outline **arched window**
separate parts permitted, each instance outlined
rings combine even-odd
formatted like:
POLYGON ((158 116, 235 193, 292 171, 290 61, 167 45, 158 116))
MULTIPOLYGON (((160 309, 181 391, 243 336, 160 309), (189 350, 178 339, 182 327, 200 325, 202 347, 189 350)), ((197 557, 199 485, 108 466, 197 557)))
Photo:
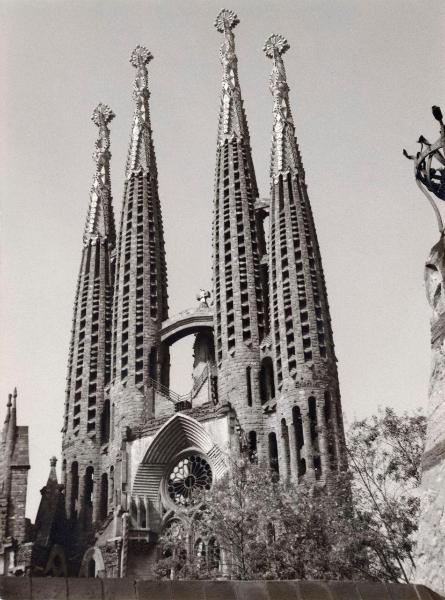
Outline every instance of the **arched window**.
POLYGON ((91 558, 87 566, 87 576, 90 577, 96 577, 96 563, 94 559, 92 558, 91 558))
POLYGON ((248 453, 249 461, 256 464, 258 462, 257 449, 257 436, 255 431, 250 431, 248 435, 248 453))
POLYGON ((206 563, 206 545, 203 540, 200 538, 195 542, 194 549, 195 557, 197 558, 198 564, 203 567, 206 563))
POLYGON ((101 477, 100 505, 100 519, 103 520, 105 519, 108 513, 108 477, 107 473, 103 473, 101 477))
POLYGON ((152 379, 156 379, 157 371, 157 353, 156 348, 152 348, 149 355, 149 375, 152 379))
POLYGON ((67 462, 65 458, 62 463, 62 483, 66 488, 66 482, 67 472, 66 474, 67 462))
POLYGON ((85 472, 84 479, 84 493, 83 502, 84 522, 84 526, 87 527, 91 524, 92 520, 93 495, 94 485, 94 470, 92 466, 88 466, 85 472))
POLYGON ((292 411, 294 432, 295 432, 295 438, 297 458, 298 476, 304 475, 306 471, 306 463, 305 459, 301 456, 304 443, 304 439, 302 423, 302 419, 300 409, 298 406, 294 406, 292 411))
POLYGON ((77 504, 79 493, 79 481, 78 468, 78 464, 76 461, 71 464, 71 490, 70 505, 69 514, 72 519, 77 519, 77 504))
POLYGON ((310 423, 310 427, 312 446, 314 454, 313 457, 313 466, 315 473, 316 479, 319 479, 322 471, 320 455, 319 456, 318 433, 318 424, 316 404, 316 399, 313 397, 309 397, 308 402, 308 414, 310 423))
POLYGON ((284 417, 281 421, 281 434, 283 442, 284 454, 285 467, 286 471, 286 475, 289 476, 290 472, 290 452, 289 441, 288 428, 284 417))
POLYGON ((110 437, 110 401, 106 400, 103 405, 101 417, 101 443, 103 444, 108 442, 110 437))
POLYGON ((268 437, 269 447, 269 464, 270 468, 274 473, 279 474, 278 454, 277 441, 275 432, 271 432, 268 437))
POLYGON ((271 399, 275 397, 275 387, 274 380, 273 363, 271 357, 266 357, 261 361, 261 366, 259 378, 260 390, 261 404, 264 404, 271 399))
POLYGON ((208 543, 208 555, 207 559, 208 563, 208 568, 212 570, 220 570, 221 560, 221 556, 220 547, 215 537, 211 537, 208 543))

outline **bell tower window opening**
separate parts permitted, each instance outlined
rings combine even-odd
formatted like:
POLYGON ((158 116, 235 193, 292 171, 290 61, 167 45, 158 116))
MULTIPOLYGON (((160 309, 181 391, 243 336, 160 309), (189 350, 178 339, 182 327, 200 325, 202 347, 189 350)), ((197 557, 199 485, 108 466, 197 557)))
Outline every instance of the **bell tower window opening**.
POLYGON ((252 389, 251 372, 251 368, 249 365, 246 369, 246 374, 247 394, 247 402, 249 407, 253 406, 252 405, 252 389))
POLYGON ((254 464, 258 463, 257 444, 257 435, 255 431, 250 431, 248 435, 248 453, 249 461, 254 464))
POLYGON ((103 520, 105 519, 108 513, 108 477, 107 473, 103 473, 101 477, 100 503, 100 519, 103 520))
POLYGON ((269 466, 273 473, 279 475, 278 452, 277 441, 275 432, 271 432, 268 437, 269 451, 269 466))
POLYGON ((260 392, 261 404, 264 404, 275 397, 275 387, 274 380, 273 363, 271 357, 265 357, 262 361, 259 379, 260 387, 260 392))
POLYGON ((77 518, 77 504, 79 493, 79 486, 78 463, 73 461, 71 468, 71 486, 70 509, 70 517, 73 519, 77 518))
POLYGON ((101 443, 104 444, 108 442, 110 437, 110 401, 106 400, 103 405, 101 419, 101 443))

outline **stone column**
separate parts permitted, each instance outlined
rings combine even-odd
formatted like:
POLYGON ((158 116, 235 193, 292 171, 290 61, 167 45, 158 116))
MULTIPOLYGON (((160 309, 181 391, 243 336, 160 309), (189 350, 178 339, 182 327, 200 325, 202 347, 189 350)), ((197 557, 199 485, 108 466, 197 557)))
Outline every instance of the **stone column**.
POLYGON ((292 481, 298 482, 298 461, 296 445, 295 425, 290 417, 288 428, 289 445, 290 457, 290 476, 292 481))
POLYGON ((309 417, 307 407, 301 409, 301 413, 302 423, 304 442, 303 448, 302 448, 306 462, 306 479, 315 479, 315 474, 313 460, 313 451, 311 433, 309 417))
POLYGON ((318 432, 318 438, 320 457, 322 472, 321 476, 324 478, 330 470, 330 465, 328 448, 327 431, 324 409, 324 401, 323 396, 318 396, 316 399, 316 407, 318 432))

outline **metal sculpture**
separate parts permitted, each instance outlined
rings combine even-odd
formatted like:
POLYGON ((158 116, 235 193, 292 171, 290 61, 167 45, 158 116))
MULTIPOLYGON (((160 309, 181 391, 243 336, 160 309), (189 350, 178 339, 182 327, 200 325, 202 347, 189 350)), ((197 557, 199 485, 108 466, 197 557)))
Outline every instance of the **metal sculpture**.
POLYGON ((440 135, 436 142, 430 143, 422 134, 417 141, 421 145, 420 150, 415 156, 409 155, 404 148, 403 154, 409 159, 414 161, 414 171, 417 184, 431 205, 435 213, 440 233, 443 234, 444 228, 443 220, 438 207, 431 193, 441 200, 445 201, 445 129, 441 109, 437 106, 432 106, 432 112, 434 117, 440 124, 440 135))

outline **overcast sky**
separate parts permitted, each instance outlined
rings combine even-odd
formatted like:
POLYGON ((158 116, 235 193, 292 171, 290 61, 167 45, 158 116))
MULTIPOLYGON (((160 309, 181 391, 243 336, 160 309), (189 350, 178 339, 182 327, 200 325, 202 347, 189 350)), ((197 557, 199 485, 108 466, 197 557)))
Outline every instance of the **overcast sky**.
MULTIPOLYGON (((94 165, 91 156, 97 130, 89 118, 97 102, 107 102, 118 116, 111 124, 112 178, 115 211, 119 216, 133 104, 131 95, 134 72, 127 59, 136 44, 146 45, 156 58, 150 65, 151 110, 165 228, 171 315, 194 304, 198 288, 211 286, 211 224, 216 134, 220 92, 219 33, 212 27, 222 0, 43 1, 1 0, 1 142, 1 338, 0 417, 3 421, 8 392, 18 385, 18 423, 29 425, 31 458, 28 513, 34 520, 40 489, 46 481, 50 455, 60 456, 62 416, 73 302, 94 165)), ((344 411, 348 421, 374 413, 380 405, 409 410, 426 404, 429 369, 429 311, 423 287, 423 267, 430 248, 438 239, 434 215, 413 181, 412 164, 402 157, 403 146, 413 151, 420 133, 433 140, 439 131, 430 110, 432 104, 445 104, 445 87, 442 70, 445 51, 444 0, 239 0, 226 6, 236 11, 241 21, 235 32, 242 91, 250 127, 256 172, 261 196, 268 197, 272 98, 267 86, 271 65, 260 49, 270 32, 285 34, 291 47, 285 58, 293 111, 324 263, 337 352, 344 411)), ((191 339, 187 339, 173 349, 172 389, 182 393, 190 389, 191 339)))

